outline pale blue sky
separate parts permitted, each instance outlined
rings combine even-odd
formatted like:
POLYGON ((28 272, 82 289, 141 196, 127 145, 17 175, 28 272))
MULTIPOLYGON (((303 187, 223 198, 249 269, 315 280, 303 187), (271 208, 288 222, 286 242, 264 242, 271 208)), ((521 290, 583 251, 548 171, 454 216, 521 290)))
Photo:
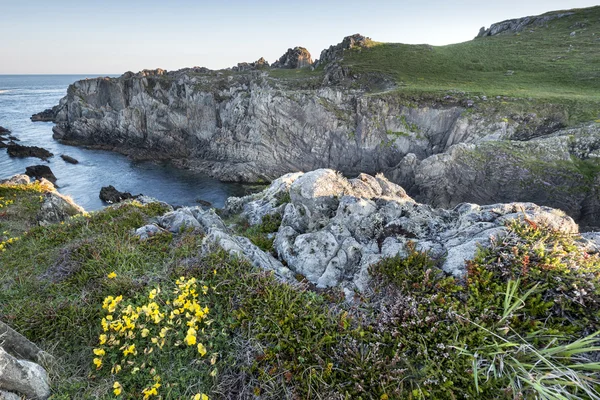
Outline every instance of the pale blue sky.
POLYGON ((597 5, 592 1, 468 0, 464 1, 438 0, 404 1, 306 0, 302 1, 270 0, 241 1, 143 0, 0 0, 0 74, 59 73, 112 74, 158 67, 170 70, 191 66, 204 66, 214 69, 232 66, 241 61, 253 61, 262 56, 272 63, 290 47, 305 46, 316 59, 321 50, 353 33, 360 33, 378 41, 443 45, 472 39, 481 27, 503 20, 555 10, 597 5))

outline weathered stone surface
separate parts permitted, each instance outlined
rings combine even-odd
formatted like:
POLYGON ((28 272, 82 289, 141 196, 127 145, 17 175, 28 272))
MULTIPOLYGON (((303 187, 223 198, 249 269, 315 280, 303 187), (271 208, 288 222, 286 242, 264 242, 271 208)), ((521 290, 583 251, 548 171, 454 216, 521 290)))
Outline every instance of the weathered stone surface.
POLYGON ((305 48, 301 47, 289 48, 286 53, 279 58, 272 66, 273 68, 277 68, 296 69, 300 68, 309 67, 313 63, 310 52, 305 48))
POLYGON ((321 52, 319 59, 315 61, 315 68, 320 65, 328 63, 332 61, 338 60, 343 57, 343 51, 363 47, 367 47, 371 43, 371 39, 362 35, 357 33, 353 35, 345 37, 342 42, 336 45, 333 45, 326 49, 321 52))
POLYGON ((129 199, 133 199, 140 196, 140 195, 135 196, 128 192, 121 192, 111 185, 104 187, 102 187, 99 194, 99 198, 103 201, 109 204, 113 204, 129 199))
POLYGON ((46 160, 54 155, 47 150, 36 146, 23 146, 15 143, 7 144, 7 152, 10 157, 35 157, 46 160))
POLYGON ((32 178, 38 179, 38 180, 43 178, 55 184, 57 180, 56 176, 55 176, 50 168, 46 165, 36 165, 32 166, 26 167, 26 175, 32 178))
POLYGON ((135 231, 135 235, 141 239, 141 240, 145 240, 161 232, 161 228, 154 224, 149 224, 139 228, 135 231))
POLYGON ((11 133, 11 131, 1 126, 0 127, 0 136, 6 135, 11 133))
POLYGON ((7 352, 17 358, 27 360, 34 362, 41 362, 48 359, 49 355, 41 350, 40 348, 22 335, 0 320, 0 346, 7 352))
POLYGON ((14 393, 8 392, 1 390, 0 391, 0 400, 21 400, 21 397, 18 395, 14 393))
POLYGON ((190 208, 185 207, 168 213, 159 218, 158 225, 167 230, 173 233, 179 233, 183 230, 189 228, 200 228, 201 226, 197 219, 194 216, 190 208))
POLYGON ((574 12, 555 12, 537 16, 532 16, 515 19, 506 20, 501 22, 492 24, 488 30, 482 27, 476 37, 494 36, 498 35, 515 34, 524 31, 524 30, 547 25, 550 21, 569 16, 574 14, 574 12))
POLYGON ((0 389, 5 391, 17 393, 33 399, 47 399, 50 395, 50 389, 47 372, 40 366, 32 362, 17 359, 0 347, 0 389))
POLYGON ((55 191, 44 194, 44 199, 40 209, 37 215, 37 220, 40 225, 45 225, 53 223, 59 223, 67 220, 73 216, 85 213, 85 210, 74 202, 71 198, 63 195, 55 191))
MULTIPOLYGON (((332 170, 322 169, 303 174, 287 175, 260 193, 240 199, 232 199, 228 201, 232 211, 261 210, 271 199, 284 198, 290 201, 285 205, 281 224, 275 236, 274 249, 292 272, 301 274, 319 287, 341 286, 369 290, 369 267, 384 257, 407 254, 407 245, 411 241, 418 250, 429 251, 432 257, 442 260, 443 271, 462 278, 466 272, 465 261, 472 259, 478 247, 490 245, 490 238, 505 233, 505 224, 514 219, 520 219, 568 234, 578 233, 578 226, 561 211, 528 203, 497 204, 482 206, 466 203, 460 204, 454 210, 435 209, 427 205, 417 203, 399 186, 394 184, 381 175, 374 177, 364 174, 349 180, 332 170)), ((258 213, 246 212, 252 223, 259 223, 258 213)))
POLYGON ((19 174, 7 179, 1 180, 0 181, 1 184, 11 184, 15 185, 22 184, 29 184, 31 181, 29 176, 24 174, 19 174))

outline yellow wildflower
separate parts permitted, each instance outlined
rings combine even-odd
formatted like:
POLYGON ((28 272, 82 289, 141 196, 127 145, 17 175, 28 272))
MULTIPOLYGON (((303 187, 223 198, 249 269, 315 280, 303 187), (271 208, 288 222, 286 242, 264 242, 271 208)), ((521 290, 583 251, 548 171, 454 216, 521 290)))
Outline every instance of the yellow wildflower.
POLYGON ((107 339, 107 335, 105 334, 101 334, 99 337, 99 344, 102 345, 106 343, 107 339))
POLYGON ((193 328, 189 328, 187 332, 187 334, 184 340, 187 345, 190 346, 196 344, 196 330, 193 328))
POLYGON ((201 356, 203 357, 207 352, 206 348, 205 347, 202 343, 199 343, 197 346, 198 351, 201 356))
POLYGON ((123 350, 123 355, 126 356, 129 354, 137 354, 137 353, 135 349, 135 344, 133 344, 123 350))
POLYGON ((149 334, 149 330, 147 328, 143 328, 141 334, 142 337, 144 338, 148 336, 149 334))
POLYGON ((113 387, 114 390, 113 391, 116 396, 119 396, 121 394, 122 390, 122 385, 118 382, 114 382, 113 387))
POLYGON ((104 356, 105 354, 105 350, 100 348, 95 348, 94 350, 93 348, 93 353, 98 356, 104 356))
POLYGON ((94 358, 93 361, 93 362, 97 369, 100 369, 102 365, 102 359, 98 358, 94 358))
POLYGON ((113 366, 112 370, 111 368, 111 373, 117 374, 121 371, 122 367, 121 366, 117 364, 118 365, 113 366))
POLYGON ((116 278, 117 275, 116 272, 112 271, 114 272, 109 273, 107 276, 107 278, 112 279, 116 278))
POLYGON ((198 393, 192 397, 192 400, 209 400, 208 396, 206 394, 202 394, 198 393))

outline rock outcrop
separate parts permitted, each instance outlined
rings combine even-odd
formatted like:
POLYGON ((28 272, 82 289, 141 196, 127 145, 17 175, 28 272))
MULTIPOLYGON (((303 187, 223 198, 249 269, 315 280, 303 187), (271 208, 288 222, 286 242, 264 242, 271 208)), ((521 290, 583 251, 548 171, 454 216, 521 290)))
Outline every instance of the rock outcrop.
POLYGON ((11 131, 1 126, 0 127, 0 136, 6 135, 11 133, 11 131))
POLYGON ((24 146, 14 143, 7 145, 7 152, 10 157, 36 157, 41 159, 45 161, 49 158, 53 156, 53 153, 43 148, 35 146, 24 146))
MULTIPOLYGON (((584 226, 600 226, 600 201, 595 190, 588 190, 599 169, 593 167, 600 132, 597 123, 566 129, 568 118, 551 103, 533 111, 525 106, 506 107, 517 99, 477 97, 466 98, 465 94, 452 92, 431 98, 406 98, 394 91, 371 94, 360 88, 364 81, 382 90, 390 87, 390 81, 378 76, 356 77, 342 61, 345 52, 370 47, 370 39, 357 34, 324 51, 320 61, 326 66, 308 79, 282 79, 254 67, 239 73, 192 68, 175 71, 156 70, 125 74, 119 78, 99 78, 75 82, 55 110, 54 137, 62 142, 119 151, 135 159, 170 160, 177 166, 202 171, 223 181, 256 182, 270 181, 289 172, 331 168, 348 175, 385 173, 392 181, 405 187, 410 196, 421 202, 449 208, 463 202, 490 203, 508 201, 530 202, 563 209, 584 226), (524 160, 531 168, 519 169, 524 160)), ((284 59, 276 65, 292 65, 284 59)))
POLYGON ((33 343, 1 321, 0 322, 0 398, 13 399, 20 399, 22 395, 29 399, 46 399, 51 395, 50 390, 48 374, 38 363, 44 363, 50 360, 51 356, 40 349, 33 343))
POLYGON ((41 112, 35 114, 30 117, 31 121, 36 122, 54 122, 55 118, 56 111, 56 107, 55 107, 51 109, 47 109, 41 112))
POLYGON ((54 184, 56 183, 57 179, 52 171, 49 166, 43 165, 37 165, 33 166, 26 167, 26 171, 25 174, 31 178, 42 179, 42 178, 46 179, 54 184))
MULTIPOLYGON (((300 274, 318 287, 324 288, 342 285, 349 296, 356 289, 363 291, 370 290, 369 267, 386 257, 407 255, 411 248, 427 252, 438 261, 446 273, 458 277, 465 277, 467 260, 473 259, 479 246, 489 246, 492 240, 506 233, 506 224, 513 220, 520 220, 570 235, 578 233, 578 225, 561 211, 528 203, 510 203, 481 206, 469 203, 463 203, 450 210, 420 204, 407 195, 403 188, 389 181, 383 175, 371 176, 364 173, 353 179, 347 179, 331 169, 321 169, 305 173, 291 173, 278 178, 262 192, 241 198, 229 198, 223 215, 239 215, 253 225, 261 223, 266 216, 281 215, 281 222, 274 236, 273 250, 277 257, 261 250, 246 238, 234 234, 212 210, 205 211, 199 207, 181 208, 160 217, 157 225, 175 234, 185 229, 195 229, 205 234, 204 247, 206 252, 218 245, 230 253, 247 259, 255 266, 274 271, 281 280, 292 282, 295 275, 300 274)), ((147 226, 138 230, 139 237, 148 237, 156 232, 157 227, 147 226)), ((598 247, 589 242, 584 245, 594 247, 598 247)))
POLYGON ((296 48, 291 48, 275 62, 273 63, 272 67, 276 68, 295 69, 309 67, 313 62, 310 52, 306 48, 302 47, 294 47, 296 48))
POLYGON ((128 192, 121 192, 111 185, 104 187, 102 187, 99 194, 99 198, 103 201, 109 204, 113 204, 129 199, 133 199, 142 195, 135 196, 128 192))
POLYGON ((530 29, 545 26, 551 21, 557 19, 569 16, 574 14, 574 12, 553 12, 537 16, 531 16, 515 19, 506 20, 498 23, 492 24, 489 29, 481 28, 476 38, 488 36, 504 35, 509 34, 515 34, 523 31, 526 29, 530 29))
MULTIPOLYGON (((74 202, 70 197, 63 195, 54 190, 43 195, 43 199, 41 207, 36 217, 39 225, 46 225, 54 223, 59 223, 65 221, 74 216, 84 214, 85 210, 74 202)), ((42 183, 47 186, 52 186, 52 184, 44 179, 42 179, 42 183)))

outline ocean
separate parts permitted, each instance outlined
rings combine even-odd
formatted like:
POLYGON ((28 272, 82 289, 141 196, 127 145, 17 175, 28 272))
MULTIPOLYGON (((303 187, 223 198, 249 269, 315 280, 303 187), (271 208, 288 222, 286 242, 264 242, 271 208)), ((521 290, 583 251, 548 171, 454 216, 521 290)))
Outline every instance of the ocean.
POLYGON ((153 197, 173 205, 197 205, 198 200, 209 201, 214 207, 222 207, 227 197, 247 194, 249 187, 245 185, 221 182, 201 173, 177 169, 165 164, 132 161, 125 156, 112 152, 100 150, 92 150, 60 144, 52 138, 52 123, 30 121, 31 115, 56 105, 66 93, 68 85, 78 80, 96 76, 78 75, 0 75, 0 126, 9 129, 22 145, 43 147, 55 154, 46 162, 36 158, 10 158, 5 149, 0 149, 0 180, 24 172, 27 166, 44 164, 49 166, 57 178, 58 192, 71 196, 76 202, 87 210, 97 210, 106 205, 99 198, 99 192, 102 186, 112 185, 119 190, 153 197), (63 153, 78 160, 79 164, 74 165, 67 163, 60 158, 63 153))

